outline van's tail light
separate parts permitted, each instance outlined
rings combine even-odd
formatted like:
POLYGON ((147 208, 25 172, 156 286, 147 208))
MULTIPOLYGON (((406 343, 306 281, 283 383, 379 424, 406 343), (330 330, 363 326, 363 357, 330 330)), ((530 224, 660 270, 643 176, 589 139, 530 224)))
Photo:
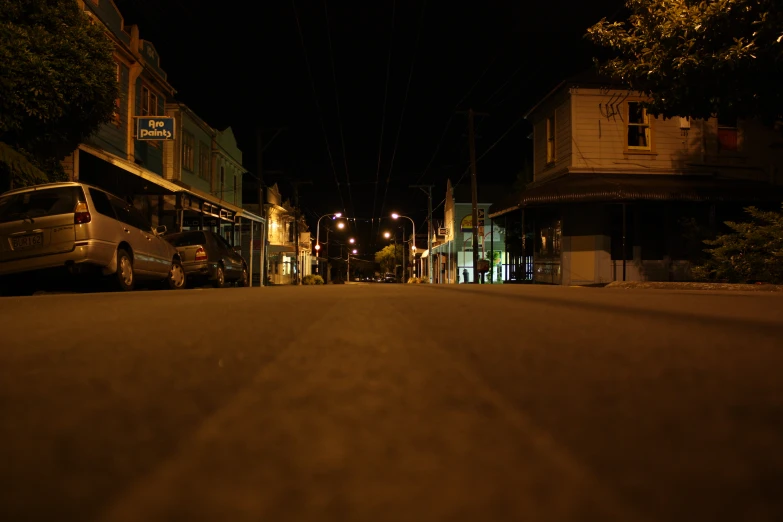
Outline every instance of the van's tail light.
POLYGON ((195 260, 198 261, 206 261, 208 256, 204 248, 200 247, 196 250, 195 255, 195 260))
POLYGON ((74 213, 74 224, 85 224, 91 222, 91 215, 85 202, 79 202, 76 206, 74 213))

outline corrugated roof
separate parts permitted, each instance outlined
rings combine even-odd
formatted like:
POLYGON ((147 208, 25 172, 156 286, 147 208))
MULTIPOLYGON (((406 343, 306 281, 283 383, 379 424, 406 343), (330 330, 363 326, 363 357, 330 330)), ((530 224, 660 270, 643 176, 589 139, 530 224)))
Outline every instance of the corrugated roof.
POLYGON ((494 204, 490 209, 490 217, 495 217, 523 207, 563 203, 645 201, 724 202, 783 202, 783 187, 761 182, 735 179, 722 179, 709 176, 655 175, 601 175, 571 174, 509 196, 494 204))

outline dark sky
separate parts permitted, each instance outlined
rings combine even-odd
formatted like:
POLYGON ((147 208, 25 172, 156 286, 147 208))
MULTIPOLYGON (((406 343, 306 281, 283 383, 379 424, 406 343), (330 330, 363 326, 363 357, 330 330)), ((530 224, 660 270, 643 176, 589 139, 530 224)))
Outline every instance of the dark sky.
MULTIPOLYGON (((521 0, 466 2, 391 0, 360 2, 309 0, 245 2, 173 0, 116 0, 127 24, 139 24, 141 37, 154 43, 178 96, 215 128, 233 127, 243 151, 245 168, 257 173, 256 134, 259 127, 268 143, 263 159, 265 183, 277 182, 290 195, 287 178, 313 182, 301 187, 301 205, 312 225, 319 214, 344 210, 357 218, 359 239, 370 251, 379 231, 360 220, 388 216, 393 210, 413 217, 423 226, 427 205, 426 196, 409 184, 434 184, 433 206, 443 201, 446 179, 459 180, 468 165, 467 117, 454 111, 471 108, 490 114, 477 120, 477 155, 496 145, 478 164, 478 183, 512 183, 531 153, 530 126, 521 116, 561 80, 588 67, 597 50, 584 40, 585 29, 603 17, 615 17, 623 0, 525 2, 521 0), (391 45, 391 59, 387 83, 387 66, 391 45), (295 7, 304 42, 300 38, 295 7)), ((442 220, 442 206, 433 215, 442 220)))

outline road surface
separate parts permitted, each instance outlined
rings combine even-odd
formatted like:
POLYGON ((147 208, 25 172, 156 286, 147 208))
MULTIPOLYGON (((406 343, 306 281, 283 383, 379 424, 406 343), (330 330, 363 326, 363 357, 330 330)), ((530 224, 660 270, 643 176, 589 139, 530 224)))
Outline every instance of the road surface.
POLYGON ((0 299, 0 520, 134 522, 181 521, 319 521, 360 522, 470 521, 767 522, 783 520, 783 293, 729 293, 496 285, 364 285, 151 291, 125 294, 48 295, 0 299))

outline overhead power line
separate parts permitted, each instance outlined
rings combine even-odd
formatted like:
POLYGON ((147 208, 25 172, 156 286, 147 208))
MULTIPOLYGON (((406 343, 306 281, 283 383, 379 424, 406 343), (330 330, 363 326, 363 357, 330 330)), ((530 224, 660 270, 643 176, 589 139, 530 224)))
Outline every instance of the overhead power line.
POLYGON ((343 211, 347 211, 341 189, 339 180, 335 166, 333 156, 329 142, 324 121, 323 114, 318 98, 310 62, 308 55, 299 17, 295 2, 295 0, 292 0, 292 5, 296 21, 297 28, 304 55, 307 70, 314 100, 319 116, 320 123, 324 138, 326 148, 340 198, 343 211))

